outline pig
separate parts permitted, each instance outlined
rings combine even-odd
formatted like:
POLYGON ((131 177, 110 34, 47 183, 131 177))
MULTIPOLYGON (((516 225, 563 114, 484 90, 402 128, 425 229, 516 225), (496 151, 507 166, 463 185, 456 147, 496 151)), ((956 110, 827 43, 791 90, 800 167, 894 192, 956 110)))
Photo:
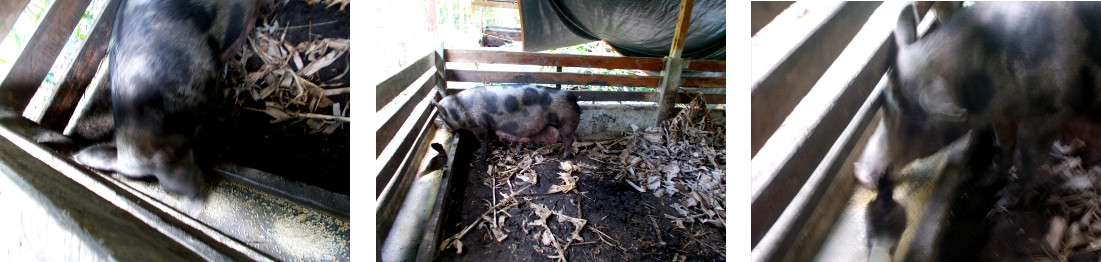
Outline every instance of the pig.
POLYGON ((75 153, 74 160, 96 170, 113 171, 132 178, 154 177, 166 191, 190 198, 197 198, 201 189, 202 173, 197 163, 194 148, 206 102, 219 86, 218 75, 224 63, 239 50, 266 0, 124 0, 119 5, 109 47, 109 60, 112 112, 115 124, 114 142, 92 146, 75 153))
POLYGON ((894 183, 889 174, 885 174, 879 177, 876 187, 877 189, 877 195, 875 199, 869 203, 865 211, 865 218, 867 222, 866 230, 868 253, 868 261, 890 261, 900 240, 907 223, 905 209, 901 204, 894 200, 893 195, 894 183))
POLYGON ((453 131, 460 130, 472 130, 483 144, 478 153, 484 157, 488 132, 492 132, 499 138, 509 142, 552 144, 560 140, 564 148, 560 159, 570 158, 575 131, 580 121, 580 108, 577 102, 577 97, 565 90, 532 85, 507 84, 474 87, 444 98, 439 102, 431 101, 439 110, 439 117, 445 125, 445 129, 453 131))
POLYGON ((999 192, 998 208, 1018 205, 1023 193, 1030 192, 1035 183, 1032 179, 1046 160, 1047 152, 1071 117, 1096 103, 1101 55, 1101 3, 1085 2, 980 2, 951 16, 943 26, 917 40, 912 10, 903 11, 894 35, 895 44, 891 51, 889 77, 890 85, 883 93, 883 117, 869 144, 858 161, 856 172, 884 173, 887 166, 893 166, 892 174, 911 161, 934 153, 969 131, 993 129, 1000 149, 995 173, 1006 174, 1014 159, 1018 162, 1018 180, 999 192))

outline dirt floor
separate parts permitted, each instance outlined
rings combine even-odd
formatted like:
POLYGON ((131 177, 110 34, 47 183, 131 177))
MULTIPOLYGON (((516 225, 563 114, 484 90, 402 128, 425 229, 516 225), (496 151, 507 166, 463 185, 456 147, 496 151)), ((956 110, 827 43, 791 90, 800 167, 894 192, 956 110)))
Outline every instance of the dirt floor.
MULTIPOLYGON (((696 163, 680 158, 677 154, 692 155, 692 150, 673 150, 671 157, 652 155, 641 149, 635 151, 622 145, 651 143, 642 137, 652 133, 640 131, 638 136, 594 143, 577 143, 574 156, 560 162, 561 146, 510 145, 494 140, 484 161, 477 154, 478 143, 472 132, 460 131, 460 144, 454 164, 454 190, 441 214, 445 214, 441 238, 452 238, 469 227, 469 232, 460 238, 462 254, 457 254, 455 244, 438 253, 437 261, 498 261, 502 260, 537 261, 557 260, 562 249, 566 261, 725 261, 725 205, 715 198, 725 198, 725 171, 712 172, 706 157, 696 154, 696 163), (651 171, 658 175, 648 184, 630 181, 651 171), (637 159, 646 158, 633 164, 620 164, 618 159, 637 159), (660 167, 644 170, 650 162, 660 167), (661 164, 671 159, 673 164, 661 164)), ((720 152, 716 158, 720 169, 725 153, 720 152)), ((658 142, 648 149, 659 150, 658 142)))
POLYGON ((1052 151, 1050 163, 1044 167, 1044 172, 1038 180, 1043 181, 1024 201, 1022 205, 1003 211, 993 208, 1001 185, 982 187, 972 181, 965 182, 952 210, 951 224, 946 230, 946 236, 941 243, 941 261, 1098 261, 1101 257, 1101 218, 1101 170, 1101 166, 1082 164, 1078 154, 1080 147, 1060 144, 1052 151))
MULTIPOLYGON (((284 47, 317 43, 325 44, 334 39, 346 42, 349 36, 349 6, 340 11, 339 4, 327 8, 326 3, 311 4, 301 0, 276 0, 274 6, 270 4, 256 24, 257 30, 250 35, 250 41, 237 56, 227 63, 222 92, 211 99, 209 106, 212 112, 206 117, 196 150, 199 159, 207 165, 216 162, 231 162, 345 195, 349 194, 350 132, 348 121, 287 116, 293 114, 334 115, 346 119, 350 117, 349 73, 349 53, 346 48, 339 52, 334 48, 320 48, 322 55, 332 55, 334 59, 313 73, 304 75, 297 83, 309 83, 320 90, 333 90, 296 96, 301 93, 294 87, 279 86, 268 73, 255 82, 249 82, 248 77, 259 71, 269 72, 278 67, 264 61, 252 45, 263 46, 261 34, 269 38, 280 37, 284 47), (330 106, 314 106, 321 96, 332 102, 330 106), (255 96, 254 93, 267 93, 267 96, 255 96)), ((108 88, 103 88, 92 100, 89 111, 76 127, 72 136, 81 144, 97 143, 111 140, 113 127, 108 88)), ((299 49, 300 58, 305 65, 325 57, 308 58, 309 52, 299 49)), ((293 64, 289 57, 285 60, 274 59, 283 64, 293 64)), ((301 66, 293 65, 288 71, 300 70, 301 66)))
MULTIPOLYGON (((316 127, 306 119, 291 119, 277 123, 270 123, 272 119, 267 113, 241 109, 242 107, 253 108, 265 108, 265 102, 271 102, 272 98, 257 101, 239 96, 236 108, 238 114, 232 125, 236 127, 225 141, 230 141, 222 160, 258 169, 345 195, 349 194, 350 152, 350 123, 330 123, 338 126, 332 133, 316 132, 316 127)), ((311 4, 298 0, 292 0, 282 4, 276 4, 273 11, 258 21, 258 28, 266 21, 279 26, 276 30, 285 32, 284 42, 294 44, 327 38, 337 38, 348 39, 350 34, 350 5, 340 12, 339 5, 328 7, 323 3, 311 4)), ((349 88, 349 53, 344 53, 334 62, 306 79, 321 84, 329 84, 324 89, 349 88)), ((341 108, 343 117, 350 117, 350 94, 343 93, 327 97, 341 108)), ((247 60, 245 72, 256 72, 265 64, 259 57, 254 55, 247 60)), ((332 107, 312 110, 321 114, 332 114, 332 107)))

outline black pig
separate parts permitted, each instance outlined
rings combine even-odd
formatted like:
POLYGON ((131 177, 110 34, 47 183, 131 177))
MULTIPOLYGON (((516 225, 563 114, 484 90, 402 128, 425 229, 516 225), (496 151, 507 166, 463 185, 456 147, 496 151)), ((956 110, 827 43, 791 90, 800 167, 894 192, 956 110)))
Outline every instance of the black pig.
POLYGON ((560 158, 565 159, 570 156, 575 131, 580 121, 580 108, 577 102, 577 98, 568 91, 532 85, 495 85, 474 87, 444 98, 439 103, 431 102, 439 108, 440 117, 446 125, 447 129, 452 131, 464 129, 474 131, 482 143, 481 153, 484 154, 488 132, 492 131, 502 140, 521 143, 535 143, 552 144, 561 139, 563 146, 563 152, 560 158))
POLYGON ((930 155, 972 129, 994 129, 1002 150, 998 173, 1004 173, 1014 158, 1014 152, 1019 157, 1018 180, 1000 193, 999 208, 1017 204, 1021 196, 1034 186, 1032 178, 1046 159, 1048 150, 1072 116, 1095 104, 1101 63, 1101 3, 1087 2, 980 2, 953 15, 942 27, 917 40, 911 10, 904 11, 894 36, 896 41, 892 69, 889 75, 891 85, 884 93, 883 119, 860 160, 858 172, 882 173, 887 166, 899 168, 917 158, 930 155))
POLYGON ((110 60, 109 64, 112 106, 116 130, 114 144, 102 144, 87 148, 74 155, 74 159, 91 168, 110 171, 137 178, 155 176, 166 191, 189 197, 198 197, 201 185, 201 173, 193 152, 194 138, 198 133, 204 104, 218 85, 217 76, 224 62, 233 56, 245 40, 265 0, 124 0, 119 7, 109 48, 110 60))

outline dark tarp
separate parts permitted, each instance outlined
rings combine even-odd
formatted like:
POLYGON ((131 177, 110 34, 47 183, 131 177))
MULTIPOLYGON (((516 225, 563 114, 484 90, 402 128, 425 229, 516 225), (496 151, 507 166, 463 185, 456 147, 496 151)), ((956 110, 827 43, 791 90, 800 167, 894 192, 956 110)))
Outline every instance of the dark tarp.
MULTIPOLYGON (((624 56, 651 57, 661 57, 668 56, 678 17, 680 0, 519 0, 523 38, 524 51, 540 51, 604 40, 624 56)), ((726 27, 725 0, 697 0, 694 4, 689 28, 682 56, 689 59, 714 60, 725 60, 725 41, 726 27)))

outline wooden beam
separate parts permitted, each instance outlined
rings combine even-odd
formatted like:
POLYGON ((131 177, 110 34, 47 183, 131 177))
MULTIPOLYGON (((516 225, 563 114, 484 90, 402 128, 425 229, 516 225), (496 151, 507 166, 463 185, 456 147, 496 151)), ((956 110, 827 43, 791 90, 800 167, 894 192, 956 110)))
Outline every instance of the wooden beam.
POLYGON ((615 69, 628 69, 649 70, 656 71, 662 69, 662 59, 656 58, 599 56, 520 52, 476 50, 467 50, 447 49, 445 53, 447 57, 447 62, 466 63, 480 63, 552 66, 615 69))
POLYGON ((74 28, 88 6, 91 0, 58 0, 52 6, 16 61, 6 77, 0 84, 0 105, 21 113, 46 76, 74 28))
POLYGON ((46 109, 41 122, 44 127, 54 130, 60 130, 64 128, 73 114, 78 101, 98 71, 100 63, 107 54, 107 48, 111 35, 119 0, 110 0, 99 16, 98 20, 79 51, 76 55, 72 65, 57 87, 57 92, 46 109))
MULTIPOLYGON (((661 58, 645 57, 622 57, 542 53, 478 50, 446 49, 445 53, 448 57, 447 62, 527 65, 592 68, 639 70, 660 71, 663 67, 663 62, 661 58)), ((687 70, 692 71, 725 72, 726 68, 725 61, 715 60, 692 60, 687 70)))
MULTIPOLYGON (((402 126, 406 124, 408 117, 412 114, 414 109, 420 104, 429 93, 429 91, 433 91, 437 82, 435 74, 429 74, 426 78, 422 78, 423 82, 407 100, 390 117, 386 118, 386 120, 376 131, 376 157, 379 157, 387 146, 393 142, 392 140, 402 126)), ((386 116, 378 116, 380 118, 386 116)))
MULTIPOLYGON (((139 193, 132 188, 122 187, 112 178, 91 172, 67 156, 62 156, 31 140, 41 127, 15 112, 0 109, 0 143, 10 143, 19 148, 13 148, 9 145, 0 146, 0 166, 4 166, 0 175, 17 184, 21 192, 30 192, 40 206, 58 208, 64 212, 59 214, 73 220, 79 229, 97 237, 93 240, 112 250, 112 257, 128 257, 140 260, 177 260, 188 261, 196 257, 203 260, 246 260, 271 261, 272 258, 210 227, 179 211, 139 193), (161 246, 149 250, 134 246, 161 246), (140 244, 133 244, 134 240, 142 240, 140 244), (73 217, 65 214, 81 214, 73 217)), ((4 191, 4 196, 15 192, 4 191)))
POLYGON ((773 20, 778 15, 791 6, 795 1, 751 1, 751 36, 754 35, 773 20))
POLYGON ((19 16, 25 8, 30 0, 9 0, 5 1, 0 1, 0 39, 4 39, 11 29, 19 16))
POLYGON ((690 25, 692 12, 694 5, 694 0, 681 0, 679 8, 678 21, 674 33, 674 37, 671 46, 669 57, 676 58, 680 58, 683 51, 683 48, 688 30, 690 25))
POLYGON ((404 128, 398 130, 402 136, 398 143, 393 143, 387 147, 383 153, 375 159, 387 161, 380 169, 376 176, 376 199, 390 187, 397 186, 396 190, 408 190, 398 185, 390 185, 392 180, 396 174, 405 169, 404 167, 412 158, 409 154, 418 140, 426 134, 427 130, 433 125, 429 119, 434 116, 435 109, 426 102, 427 98, 420 102, 425 106, 419 108, 423 110, 415 110, 418 114, 411 118, 411 124, 403 125, 404 128))
POLYGON ((447 69, 447 80, 458 82, 503 83, 559 84, 614 86, 656 87, 661 77, 649 76, 617 75, 584 74, 579 73, 533 72, 509 72, 447 69))
POLYGON ((760 149, 819 79, 833 63, 880 4, 880 2, 846 2, 816 30, 808 36, 782 60, 765 74, 762 79, 757 79, 751 94, 751 154, 755 156, 760 149))
POLYGON ((717 72, 726 72, 726 68, 725 61, 715 60, 689 60, 689 66, 684 70, 689 71, 694 71, 717 72))
POLYGON ((488 8, 501 8, 514 9, 518 9, 518 4, 514 1, 510 2, 504 1, 482 1, 476 0, 472 2, 472 6, 476 6, 488 8))
MULTIPOLYGON (((659 93, 655 92, 629 91, 590 91, 570 90, 571 93, 577 96, 579 101, 596 101, 619 102, 654 102, 658 99, 659 93)), ((703 95, 705 102, 709 104, 726 104, 726 97, 725 93, 715 93, 705 92, 703 95)), ((690 102, 691 98, 687 93, 679 93, 677 103, 686 103, 690 102)), ((448 89, 447 93, 451 95, 466 89, 448 89)))
POLYGON ((423 76, 433 64, 433 58, 436 52, 434 50, 407 66, 394 75, 379 83, 376 88, 376 111, 381 109, 385 106, 392 100, 408 88, 415 81, 423 76))
MULTIPOLYGON (((799 193, 786 207, 780 208, 783 212, 761 242, 755 244, 754 251, 766 261, 812 260, 822 242, 828 234, 851 196, 855 179, 852 175, 851 161, 859 157, 861 150, 875 129, 879 119, 879 109, 883 101, 877 94, 886 88, 886 81, 882 81, 872 92, 873 96, 867 97, 854 118, 846 126, 839 138, 831 145, 828 154, 813 171, 806 183, 798 188, 799 193)), ((756 236, 758 228, 754 227, 752 235, 756 236)))

